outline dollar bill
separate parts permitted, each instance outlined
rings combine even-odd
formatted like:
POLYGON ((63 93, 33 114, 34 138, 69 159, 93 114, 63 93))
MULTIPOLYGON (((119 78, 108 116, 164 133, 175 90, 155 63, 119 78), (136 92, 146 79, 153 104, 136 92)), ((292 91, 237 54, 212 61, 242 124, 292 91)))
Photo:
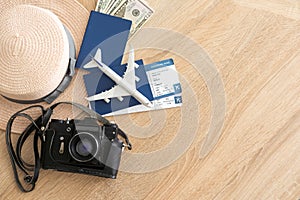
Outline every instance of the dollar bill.
POLYGON ((96 6, 95 11, 98 11, 99 12, 101 8, 103 1, 104 0, 98 0, 96 6))
POLYGON ((118 0, 110 0, 105 10, 104 9, 104 13, 108 14, 108 13, 111 8, 118 0))
POLYGON ((132 26, 130 32, 130 38, 139 30, 140 30, 143 25, 147 22, 154 12, 150 7, 140 0, 126 0, 122 2, 122 3, 119 7, 111 12, 111 16, 112 15, 126 19, 132 21, 132 26))
POLYGON ((108 6, 108 4, 112 1, 110 0, 98 0, 95 10, 95 11, 103 13, 105 13, 105 11, 108 6))
POLYGON ((95 11, 100 12, 101 7, 103 3, 103 0, 98 0, 96 6, 95 11))
POLYGON ((128 0, 118 0, 116 1, 115 1, 113 5, 108 9, 106 13, 110 15, 115 11, 126 1, 128 0))

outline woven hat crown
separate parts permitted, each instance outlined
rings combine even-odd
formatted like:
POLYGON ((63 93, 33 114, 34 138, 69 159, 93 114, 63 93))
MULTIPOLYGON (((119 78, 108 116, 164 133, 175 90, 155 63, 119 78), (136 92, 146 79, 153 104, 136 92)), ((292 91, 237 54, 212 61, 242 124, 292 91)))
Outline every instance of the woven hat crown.
POLYGON ((68 67, 69 55, 69 42, 63 25, 59 18, 49 10, 30 5, 19 5, 6 10, 1 13, 0 22, 0 94, 11 99, 22 100, 35 100, 46 96, 57 88, 65 75, 68 67))

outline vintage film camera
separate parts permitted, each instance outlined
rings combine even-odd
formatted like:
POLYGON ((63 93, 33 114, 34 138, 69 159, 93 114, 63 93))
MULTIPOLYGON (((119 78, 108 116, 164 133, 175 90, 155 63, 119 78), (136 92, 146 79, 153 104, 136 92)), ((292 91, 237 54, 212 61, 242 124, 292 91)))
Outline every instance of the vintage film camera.
POLYGON ((125 147, 130 151, 132 147, 128 137, 117 125, 91 110, 82 105, 71 102, 60 102, 53 105, 49 108, 45 109, 40 105, 34 105, 24 109, 14 114, 9 120, 7 124, 6 135, 6 143, 11 162, 15 180, 20 190, 24 192, 29 192, 33 190, 38 179, 40 168, 49 169, 67 172, 81 173, 115 179, 117 176, 122 152, 125 147), (54 109, 61 104, 66 104, 74 106, 90 116, 83 119, 71 119, 64 120, 54 119, 50 120, 54 109), (12 141, 12 129, 15 119, 20 117, 25 118, 31 122, 25 130, 21 133, 15 147, 12 141), (25 143, 31 134, 34 134, 33 141, 34 164, 30 164, 24 161, 21 155, 25 143), (42 114, 38 118, 34 119, 25 112, 32 109, 40 109, 42 114), (23 176, 23 181, 19 178, 22 172, 23 176))
POLYGON ((118 128, 116 124, 99 126, 96 119, 88 118, 82 120, 51 120, 51 122, 43 140, 42 146, 41 165, 43 169, 55 169, 61 171, 82 173, 99 176, 110 178, 116 178, 118 171, 122 150, 125 147, 123 142, 117 138, 118 128))

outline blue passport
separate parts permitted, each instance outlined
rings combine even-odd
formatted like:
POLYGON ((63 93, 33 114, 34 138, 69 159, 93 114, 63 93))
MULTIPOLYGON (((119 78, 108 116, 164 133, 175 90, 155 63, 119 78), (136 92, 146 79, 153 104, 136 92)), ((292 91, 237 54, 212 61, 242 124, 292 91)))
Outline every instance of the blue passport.
MULTIPOLYGON (((132 22, 128 20, 104 14, 98 12, 92 11, 87 25, 86 30, 81 47, 77 61, 76 66, 78 68, 82 68, 91 60, 91 56, 94 56, 98 48, 101 48, 102 52, 102 59, 105 64, 109 66, 120 66, 122 61, 123 56, 128 38, 132 22)), ((93 69, 88 71, 94 72, 95 70, 93 69)))

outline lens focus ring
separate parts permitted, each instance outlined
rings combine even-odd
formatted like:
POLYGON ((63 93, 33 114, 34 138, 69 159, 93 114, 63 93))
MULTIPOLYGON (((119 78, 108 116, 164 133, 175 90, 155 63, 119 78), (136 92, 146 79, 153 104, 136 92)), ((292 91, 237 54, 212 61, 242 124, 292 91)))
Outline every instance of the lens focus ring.
POLYGON ((95 136, 89 133, 85 132, 81 132, 72 137, 69 144, 69 150, 71 157, 75 160, 79 162, 88 162, 95 158, 95 157, 98 153, 99 149, 99 143, 95 136))

